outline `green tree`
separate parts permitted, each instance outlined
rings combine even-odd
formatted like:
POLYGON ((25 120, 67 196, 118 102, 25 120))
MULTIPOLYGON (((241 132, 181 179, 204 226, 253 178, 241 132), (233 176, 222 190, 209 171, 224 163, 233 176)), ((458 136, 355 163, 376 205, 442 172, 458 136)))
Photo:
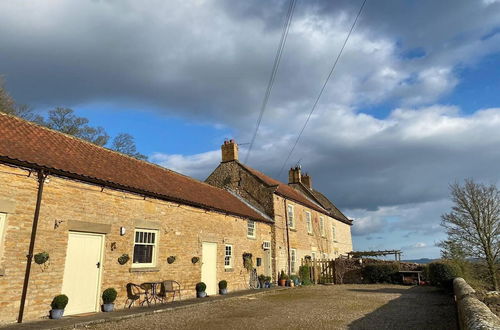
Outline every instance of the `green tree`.
POLYGON ((499 290, 496 270, 498 266, 500 254, 500 192, 495 185, 487 185, 476 183, 472 179, 467 179, 462 187, 458 182, 450 186, 451 194, 451 198, 454 204, 450 213, 442 215, 442 219, 441 226, 445 229, 449 239, 440 243, 445 255, 454 255, 463 253, 464 255, 476 258, 481 258, 485 260, 488 268, 491 283, 495 290, 499 290))
POLYGON ((133 136, 127 133, 119 133, 113 140, 112 144, 111 149, 141 160, 147 160, 147 156, 144 155, 138 152, 137 151, 135 143, 133 136))

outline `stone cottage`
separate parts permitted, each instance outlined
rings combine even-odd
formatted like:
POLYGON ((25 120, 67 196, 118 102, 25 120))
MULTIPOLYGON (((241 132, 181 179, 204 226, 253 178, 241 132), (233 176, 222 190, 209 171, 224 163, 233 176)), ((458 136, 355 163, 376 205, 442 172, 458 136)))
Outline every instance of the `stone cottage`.
POLYGON ((289 183, 285 184, 239 162, 238 157, 238 144, 232 140, 226 142, 221 146, 222 158, 221 163, 205 181, 210 184, 225 189, 247 201, 247 203, 273 220, 271 247, 267 252, 271 255, 272 263, 272 269, 276 270, 275 275, 282 270, 291 274, 297 273, 301 258, 309 257, 313 258, 335 258, 352 250, 351 228, 352 222, 324 195, 312 188, 312 181, 310 175, 302 175, 300 166, 289 170, 289 183))
MULTIPOLYGON (((302 228, 300 213, 308 211, 315 226, 318 217, 324 216, 325 226, 337 223, 337 238, 343 240, 348 232, 324 208, 304 197, 289 198, 288 193, 304 196, 288 186, 287 193, 274 192, 270 200, 264 199, 274 188, 264 184, 255 190, 256 197, 265 203, 249 202, 238 195, 144 161, 138 160, 84 141, 5 114, 0 114, 0 290, 0 324, 47 316, 53 296, 63 293, 70 298, 64 315, 99 311, 101 302, 100 297, 104 289, 114 287, 118 292, 117 304, 120 309, 126 300, 125 286, 127 282, 140 283, 148 281, 175 280, 181 283, 183 297, 194 296, 195 283, 203 281, 207 284, 207 294, 215 294, 218 280, 227 280, 229 290, 248 289, 249 275, 243 264, 242 254, 250 253, 261 261, 257 266, 258 273, 274 274, 269 249, 284 251, 284 207, 293 204, 295 211, 290 245, 297 249, 296 259, 310 249, 308 244, 299 243, 302 228), (45 252, 50 258, 44 263, 35 263, 33 257, 45 252), (270 244, 275 235, 278 243, 270 244), (275 230, 273 219, 279 219, 275 230)), ((325 240, 324 245, 314 245, 318 252, 332 253, 336 245, 325 240)), ((246 176, 259 177, 248 169, 246 176)), ((221 164, 229 169, 231 162, 221 164)), ((230 176, 230 184, 237 185, 230 176)))

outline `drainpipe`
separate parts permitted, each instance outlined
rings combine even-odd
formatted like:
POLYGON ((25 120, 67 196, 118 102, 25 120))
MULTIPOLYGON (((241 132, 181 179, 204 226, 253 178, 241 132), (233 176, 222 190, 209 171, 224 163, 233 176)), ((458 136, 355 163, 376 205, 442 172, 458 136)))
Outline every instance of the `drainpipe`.
POLYGON ((285 214, 286 231, 287 245, 287 251, 288 269, 288 277, 292 276, 291 275, 290 255, 290 251, 289 234, 289 230, 288 217, 287 208, 286 199, 284 199, 284 204, 285 210, 284 208, 285 214))
POLYGON ((27 255, 27 261, 25 274, 22 295, 21 297, 19 313, 17 322, 22 323, 27 292, 28 288, 29 280, 34 248, 37 229, 41 204, 43 189, 46 176, 43 170, 38 170, 37 174, 38 178, 38 188, 36 204, 33 222, 32 226, 31 237, 28 254, 27 255))

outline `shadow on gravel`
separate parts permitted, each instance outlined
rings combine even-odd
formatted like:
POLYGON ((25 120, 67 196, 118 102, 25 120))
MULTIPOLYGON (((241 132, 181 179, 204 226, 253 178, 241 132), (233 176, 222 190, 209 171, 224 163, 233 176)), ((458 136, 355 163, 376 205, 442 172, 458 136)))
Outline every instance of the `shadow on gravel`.
POLYGON ((458 329, 457 322, 456 307, 452 296, 439 289, 432 287, 414 287, 409 289, 403 289, 391 288, 375 290, 363 289, 352 289, 351 291, 367 293, 377 293, 400 294, 399 297, 390 301, 386 304, 361 318, 354 321, 349 324, 348 329, 458 329))

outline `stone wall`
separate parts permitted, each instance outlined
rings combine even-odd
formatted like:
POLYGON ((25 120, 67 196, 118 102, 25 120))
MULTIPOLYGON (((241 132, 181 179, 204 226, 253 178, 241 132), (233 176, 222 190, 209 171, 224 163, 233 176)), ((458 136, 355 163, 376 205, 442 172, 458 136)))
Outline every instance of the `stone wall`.
POLYGON ((460 329, 474 330, 479 329, 500 329, 500 320, 485 304, 475 297, 475 290, 467 284, 463 278, 455 278, 453 282, 454 292, 457 307, 460 329))
POLYGON ((293 201, 287 200, 281 196, 275 195, 274 199, 275 221, 277 262, 276 271, 287 270, 287 243, 285 215, 286 210, 284 205, 293 205, 294 209, 295 224, 295 228, 289 230, 290 249, 295 249, 297 254, 295 271, 291 273, 296 273, 300 264, 300 260, 306 256, 312 256, 314 253, 318 259, 325 258, 336 258, 340 255, 352 251, 352 244, 350 230, 350 226, 332 218, 293 201), (311 212, 312 228, 312 233, 308 233, 305 215, 305 211, 311 212), (324 218, 325 235, 321 235, 319 220, 320 216, 324 218), (336 234, 334 240, 332 226, 334 225, 336 229, 336 234))
MULTIPOLYGON (((257 223, 256 239, 247 238, 247 220, 237 217, 119 191, 57 177, 49 176, 44 189, 34 254, 45 251, 50 255, 49 262, 42 266, 33 263, 25 310, 25 320, 45 317, 49 311, 52 298, 61 292, 69 229, 76 226, 91 227, 93 223, 110 227, 105 237, 104 256, 102 266, 101 291, 112 286, 118 290, 117 304, 121 309, 126 298, 125 284, 129 282, 139 283, 150 281, 173 279, 181 283, 183 297, 193 297, 195 284, 201 280, 201 262, 193 264, 190 259, 195 256, 201 257, 202 241, 218 243, 217 256, 217 281, 224 279, 228 281, 229 291, 248 288, 248 272, 243 268, 242 253, 251 252, 255 258, 263 257, 262 242, 271 240, 271 225, 261 222, 257 223), (118 263, 117 258, 125 253, 133 256, 134 231, 135 227, 157 229, 159 233, 156 267, 147 271, 141 271, 131 268, 131 261, 124 265, 118 263), (224 244, 233 244, 233 270, 224 269, 224 244), (169 265, 166 260, 170 256, 176 256, 176 261, 169 265), (125 235, 120 236, 120 226, 126 229, 125 235)), ((4 270, 0 278, 0 307, 0 323, 15 322, 19 307, 37 192, 37 176, 23 169, 0 165, 0 212, 7 214, 3 250, 0 255, 0 269, 4 270)))

